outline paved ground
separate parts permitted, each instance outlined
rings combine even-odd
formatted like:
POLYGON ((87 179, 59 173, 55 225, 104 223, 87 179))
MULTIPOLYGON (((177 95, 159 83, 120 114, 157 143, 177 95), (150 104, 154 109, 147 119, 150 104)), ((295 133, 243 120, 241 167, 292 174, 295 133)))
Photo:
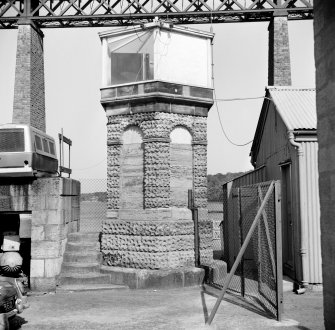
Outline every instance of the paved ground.
POLYGON ((296 295, 289 290, 284 293, 284 313, 282 322, 278 322, 252 310, 251 306, 243 304, 237 299, 228 294, 221 304, 211 326, 206 326, 205 321, 216 301, 213 295, 206 293, 199 287, 193 288, 166 290, 123 290, 63 293, 38 295, 29 296, 30 307, 10 322, 10 330, 21 329, 25 330, 32 329, 85 329, 89 330, 102 329, 139 329, 143 330, 156 329, 243 329, 310 329, 315 330, 324 329, 323 324, 322 291, 309 291, 302 295, 296 295))

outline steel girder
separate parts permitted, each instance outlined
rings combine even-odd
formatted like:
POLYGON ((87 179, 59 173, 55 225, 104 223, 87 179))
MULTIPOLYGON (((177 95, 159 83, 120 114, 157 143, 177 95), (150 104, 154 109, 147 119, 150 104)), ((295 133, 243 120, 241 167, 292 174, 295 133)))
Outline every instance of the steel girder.
POLYGON ((216 23, 247 22, 268 20, 277 12, 286 13, 289 19, 313 19, 313 0, 111 0, 69 0, 65 1, 49 0, 22 0, 20 1, 0 1, 0 29, 16 28, 19 21, 32 20, 42 28, 117 26, 140 24, 150 22, 156 17, 170 21, 175 24, 216 23))

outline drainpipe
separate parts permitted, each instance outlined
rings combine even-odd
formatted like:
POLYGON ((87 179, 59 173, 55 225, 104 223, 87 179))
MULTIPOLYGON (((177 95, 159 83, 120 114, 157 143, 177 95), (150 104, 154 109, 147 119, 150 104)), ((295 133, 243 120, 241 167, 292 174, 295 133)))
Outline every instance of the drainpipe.
POLYGON ((308 284, 308 272, 307 239, 306 214, 306 194, 305 183, 306 173, 305 168, 303 165, 303 151, 301 143, 297 143, 294 138, 294 134, 293 131, 288 131, 288 135, 289 141, 297 150, 298 161, 299 177, 299 193, 300 199, 299 203, 300 223, 300 232, 301 236, 300 245, 300 251, 302 274, 301 287, 297 291, 298 294, 304 293, 308 284))

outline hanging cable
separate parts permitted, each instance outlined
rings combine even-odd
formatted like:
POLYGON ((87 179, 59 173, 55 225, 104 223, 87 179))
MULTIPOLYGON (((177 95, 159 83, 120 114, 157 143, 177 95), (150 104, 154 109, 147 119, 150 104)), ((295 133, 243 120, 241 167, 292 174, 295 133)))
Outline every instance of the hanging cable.
POLYGON ((222 123, 218 108, 217 102, 220 101, 238 101, 243 100, 262 99, 266 99, 272 101, 272 99, 265 96, 253 97, 240 98, 222 99, 217 99, 216 96, 214 85, 214 78, 213 81, 213 88, 215 98, 214 99, 215 104, 219 120, 220 125, 223 133, 227 140, 233 145, 241 147, 245 146, 253 142, 253 140, 250 140, 250 141, 243 144, 238 144, 234 142, 229 138, 224 129, 222 123))
MULTIPOLYGON (((224 135, 228 141, 230 143, 235 146, 242 147, 247 145, 253 142, 253 140, 247 142, 242 144, 238 144, 234 142, 229 138, 224 129, 223 126, 220 115, 218 108, 217 102, 215 100, 215 104, 218 116, 221 129, 224 135)), ((214 96, 215 94, 215 88, 214 91, 214 96)), ((216 99, 216 96, 215 97, 216 99)))
MULTIPOLYGON (((214 97, 214 101, 218 116, 221 129, 225 137, 228 141, 230 143, 235 146, 242 147, 247 145, 253 142, 253 140, 248 141, 248 142, 241 144, 236 143, 231 140, 228 136, 225 130, 224 130, 219 111, 217 102, 226 101, 239 101, 243 100, 262 99, 267 99, 271 101, 271 99, 265 96, 253 97, 239 98, 221 99, 217 99, 216 97, 215 86, 214 75, 214 71, 212 68, 212 80, 214 97)), ((214 33, 212 17, 212 12, 211 11, 210 22, 210 33, 214 33)), ((214 61, 212 57, 212 65, 213 67, 214 65, 214 61)), ((213 57, 213 49, 212 51, 212 55, 213 57)))

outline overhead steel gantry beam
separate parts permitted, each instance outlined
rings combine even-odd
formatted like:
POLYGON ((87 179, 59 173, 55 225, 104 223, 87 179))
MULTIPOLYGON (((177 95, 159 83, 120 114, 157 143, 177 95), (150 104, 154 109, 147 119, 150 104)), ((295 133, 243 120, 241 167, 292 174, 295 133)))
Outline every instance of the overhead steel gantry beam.
POLYGON ((32 20, 41 28, 116 26, 120 26, 145 23, 152 21, 156 17, 170 21, 175 24, 217 23, 264 21, 270 20, 274 13, 280 11, 286 11, 289 19, 313 19, 313 0, 111 0, 70 0, 66 1, 44 0, 39 1, 33 0, 22 0, 20 1, 0 1, 0 29, 16 28, 19 20, 32 20))

